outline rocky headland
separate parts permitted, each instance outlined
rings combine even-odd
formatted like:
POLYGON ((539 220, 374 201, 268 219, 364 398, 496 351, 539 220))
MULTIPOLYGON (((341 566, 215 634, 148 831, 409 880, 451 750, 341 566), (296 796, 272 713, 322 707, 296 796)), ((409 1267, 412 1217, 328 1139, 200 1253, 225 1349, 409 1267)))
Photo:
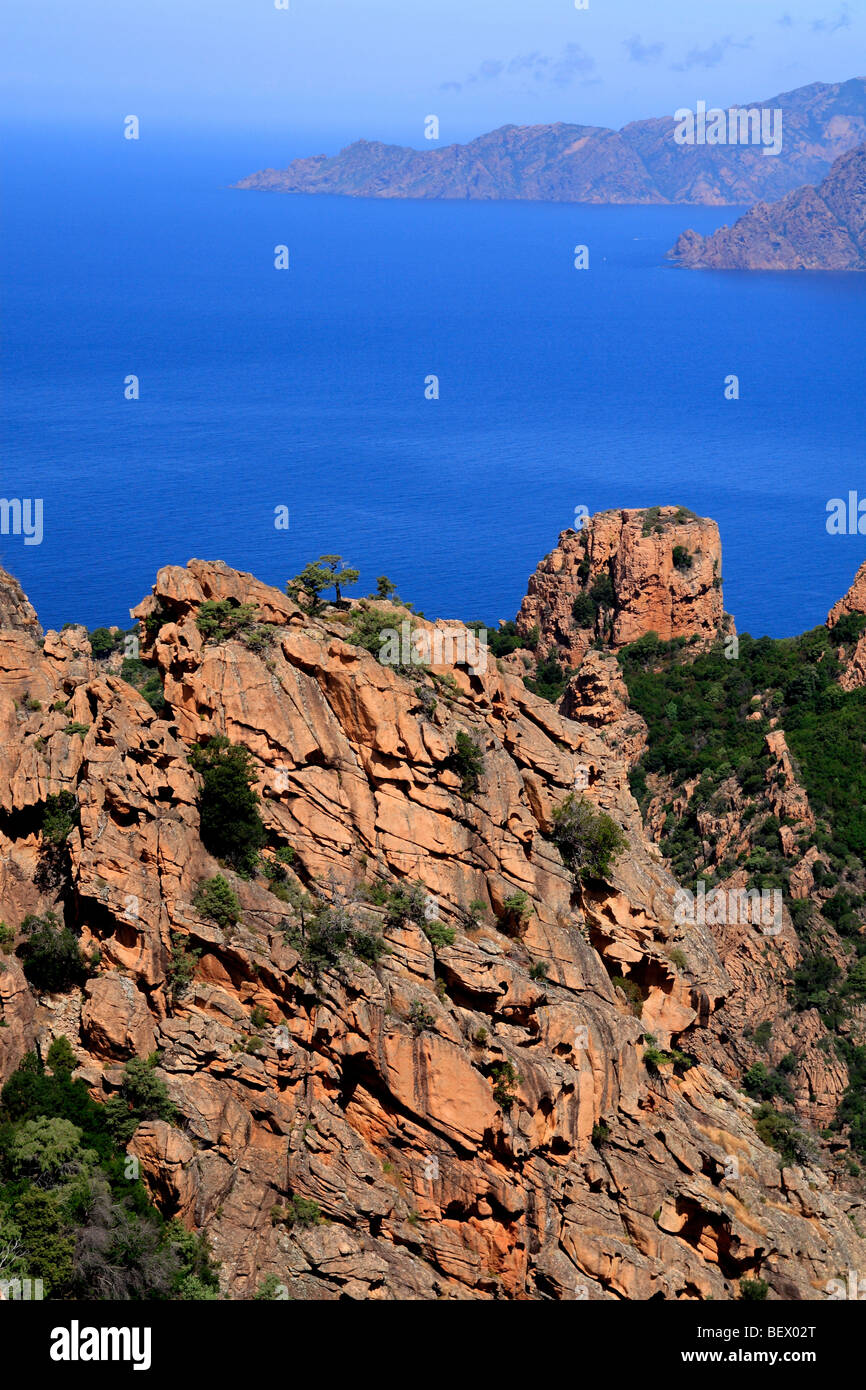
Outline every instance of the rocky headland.
POLYGON ((279 192, 387 198, 509 199, 622 204, 744 204, 781 197, 802 184, 822 180, 837 156, 866 140, 866 78, 855 78, 836 84, 815 83, 762 101, 742 103, 745 109, 783 113, 782 150, 768 158, 759 144, 679 144, 674 137, 677 125, 672 115, 630 123, 621 129, 563 123, 525 127, 508 125, 466 143, 417 149, 358 139, 335 156, 320 155, 293 160, 285 169, 263 169, 239 180, 237 188, 279 192))
POLYGON ((759 203, 730 227, 725 226, 706 238, 690 229, 681 235, 671 253, 681 266, 693 268, 789 271, 795 270, 860 271, 866 269, 866 144, 838 157, 826 178, 816 187, 810 185, 797 189, 776 203, 759 203))

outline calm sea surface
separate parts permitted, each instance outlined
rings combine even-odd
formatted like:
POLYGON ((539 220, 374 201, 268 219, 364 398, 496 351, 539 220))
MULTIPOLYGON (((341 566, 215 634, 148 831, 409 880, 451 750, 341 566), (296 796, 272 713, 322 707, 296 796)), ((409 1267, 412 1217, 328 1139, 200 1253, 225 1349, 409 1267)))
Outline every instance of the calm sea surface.
POLYGON ((583 504, 591 510, 675 502, 717 519, 722 532, 726 605, 742 630, 786 636, 821 622, 866 555, 866 537, 829 537, 824 526, 828 498, 866 491, 864 380, 866 275, 689 273, 667 265, 664 253, 687 225, 706 232, 737 217, 739 209, 648 208, 310 198, 235 191, 227 185, 253 168, 317 148, 274 149, 274 136, 213 139, 7 131, 0 156, 3 421, 0 496, 44 500, 44 542, 0 535, 0 562, 20 578, 46 625, 123 623, 163 564, 217 557, 279 585, 322 552, 340 552, 362 572, 361 593, 383 572, 429 616, 512 617, 534 566, 583 504), (590 270, 573 269, 574 245, 589 246, 590 270), (724 400, 724 378, 739 375, 740 400, 724 400), (274 247, 290 247, 291 269, 274 269, 274 247), (124 379, 140 378, 140 401, 124 400, 124 379), (275 507, 289 508, 289 532, 274 528, 275 507), (439 377, 440 399, 425 400, 425 378, 439 377))

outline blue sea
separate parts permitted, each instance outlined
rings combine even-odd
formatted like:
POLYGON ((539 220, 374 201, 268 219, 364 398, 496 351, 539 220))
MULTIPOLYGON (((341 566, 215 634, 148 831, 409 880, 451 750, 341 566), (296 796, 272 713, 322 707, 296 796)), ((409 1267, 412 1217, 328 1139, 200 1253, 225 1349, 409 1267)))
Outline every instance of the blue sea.
POLYGON ((150 132, 127 142, 113 131, 7 130, 2 140, 2 496, 44 499, 43 544, 0 535, 0 562, 19 577, 47 627, 70 621, 129 624, 128 609, 148 592, 160 565, 217 557, 279 586, 321 552, 338 552, 361 571, 360 593, 384 573, 427 614, 496 620, 514 615, 534 567, 582 505, 591 510, 676 503, 717 519, 722 532, 726 605, 742 630, 782 637, 820 623, 866 556, 866 538, 826 534, 827 499, 866 489, 864 438, 866 275, 685 272, 666 263, 665 252, 688 225, 705 233, 737 217, 742 209, 360 200, 233 191, 231 183, 253 169, 324 149, 324 143, 249 132, 230 137, 150 132), (573 269, 575 245, 589 246, 590 269, 573 269), (274 247, 289 246, 290 270, 274 269, 274 247), (727 375, 739 375, 740 400, 723 398, 727 375), (124 380, 140 380, 140 400, 124 400, 124 380), (440 378, 439 400, 424 399, 429 375, 440 378), (273 525, 277 507, 289 508, 288 532, 273 525))

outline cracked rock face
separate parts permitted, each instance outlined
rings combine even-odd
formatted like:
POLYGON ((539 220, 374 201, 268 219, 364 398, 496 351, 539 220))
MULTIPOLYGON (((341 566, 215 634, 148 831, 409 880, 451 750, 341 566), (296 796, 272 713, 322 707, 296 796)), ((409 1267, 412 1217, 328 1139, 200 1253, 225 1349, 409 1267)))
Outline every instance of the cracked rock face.
POLYGON ((673 506, 650 509, 627 509, 595 514, 581 530, 562 532, 557 547, 543 559, 532 576, 517 619, 517 628, 526 637, 537 627, 541 652, 555 648, 569 666, 579 667, 595 639, 615 651, 654 631, 663 642, 681 637, 692 641, 698 650, 710 646, 728 626, 723 609, 721 581, 721 544, 716 523, 673 506), (579 597, 595 602, 596 615, 574 608, 579 597), (604 585, 609 585, 607 598, 602 595, 604 585))
MULTIPOLYGON (((312 618, 280 593, 218 563, 163 569, 141 607, 143 654, 158 663, 169 709, 160 719, 136 691, 93 659, 82 628, 40 638, 13 589, 0 647, 0 718, 4 764, 0 805, 0 890, 6 922, 60 905, 101 964, 82 992, 36 998, 10 954, 0 975, 0 1063, 5 1078, 27 1050, 65 1032, 96 1099, 116 1094, 124 1059, 154 1052, 181 1120, 143 1123, 129 1145, 160 1208, 209 1233, 227 1298, 246 1298, 272 1273, 298 1297, 373 1299, 723 1299, 736 1297, 741 1276, 768 1279, 772 1298, 823 1298, 826 1282, 865 1264, 863 1203, 838 1185, 819 1145, 804 1168, 785 1168, 756 1135, 751 1103, 723 1073, 726 1006, 747 960, 757 975, 765 941, 729 941, 721 954, 706 925, 674 923, 675 884, 642 827, 626 776, 641 735, 603 661, 590 669, 565 717, 493 661, 484 673, 440 669, 435 704, 418 693, 427 677, 400 675, 346 640, 345 612, 312 618), (285 933, 293 910, 258 877, 245 880, 220 867, 199 840, 198 780, 186 757, 193 742, 220 732, 252 751, 269 843, 292 845, 298 882, 348 896, 375 880, 420 883, 455 939, 436 945, 414 920, 389 921, 376 901, 355 907, 384 935, 388 950, 374 966, 351 954, 314 979, 285 933), (576 768, 588 769, 586 795, 622 826, 629 841, 609 880, 575 887, 550 836, 554 810, 576 785, 576 768), (57 888, 37 887, 39 805, 61 789, 76 792, 82 821, 70 834, 68 879, 57 888), (260 654, 236 639, 206 646, 194 619, 200 603, 215 597, 253 603, 275 634, 260 654), (193 905, 198 883, 224 871, 241 903, 242 922, 223 930, 193 905), (458 729, 469 733, 485 756, 479 789, 465 794, 450 761, 458 729), (199 953, 190 989, 173 1004, 166 977, 173 933, 199 953), (646 1067, 647 1036, 698 1061, 690 1067, 646 1067), (324 1223, 305 1227, 291 1220, 292 1197, 318 1202, 324 1223), (519 932, 509 931, 507 901, 523 891, 529 903, 519 932), (478 925, 467 929, 466 907, 482 902, 478 925)), ((635 578, 634 601, 621 611, 620 640, 632 640, 645 547, 630 513, 615 513, 598 528, 592 549, 635 578)), ((667 619, 711 634, 722 607, 683 588, 667 619)), ((687 533, 705 578, 712 575, 712 535, 703 521, 687 533)))

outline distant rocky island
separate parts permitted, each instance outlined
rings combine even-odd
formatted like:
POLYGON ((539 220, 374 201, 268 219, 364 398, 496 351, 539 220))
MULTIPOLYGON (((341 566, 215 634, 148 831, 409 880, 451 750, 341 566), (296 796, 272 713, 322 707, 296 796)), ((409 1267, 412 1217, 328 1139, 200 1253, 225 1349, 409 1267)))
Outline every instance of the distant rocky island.
POLYGON ((681 265, 693 268, 767 270, 866 270, 866 144, 838 157, 827 177, 817 186, 803 186, 775 203, 760 202, 732 226, 724 226, 707 238, 690 229, 681 235, 671 253, 681 265))
POLYGON ((746 109, 783 113, 783 136, 781 152, 770 158, 760 144, 676 143, 674 115, 630 123, 621 129, 564 123, 524 127, 510 124, 462 145, 454 144, 422 150, 359 139, 332 158, 323 154, 292 161, 285 169, 263 169, 240 180, 236 188, 292 193, 309 193, 382 198, 525 200, 623 204, 742 204, 781 198, 802 185, 823 180, 837 156, 866 141, 866 77, 835 84, 815 83, 764 101, 748 103, 746 109))

